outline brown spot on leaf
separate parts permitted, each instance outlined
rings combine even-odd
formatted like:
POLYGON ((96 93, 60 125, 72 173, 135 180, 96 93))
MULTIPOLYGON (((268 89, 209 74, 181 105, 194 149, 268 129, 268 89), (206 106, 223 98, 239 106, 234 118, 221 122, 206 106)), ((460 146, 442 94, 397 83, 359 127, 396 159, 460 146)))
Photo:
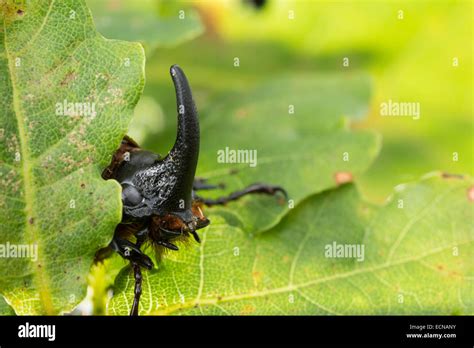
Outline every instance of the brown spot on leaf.
POLYGON ((251 305, 245 305, 242 309, 240 313, 242 315, 247 315, 252 314, 256 310, 255 306, 251 305))
POLYGON ((241 119, 246 118, 249 114, 248 110, 246 108, 242 108, 237 110, 236 109, 235 115, 237 119, 241 119))
POLYGON ((449 276, 454 277, 460 277, 461 275, 459 272, 455 271, 450 271, 449 274, 449 276))
POLYGON ((441 178, 448 179, 463 179, 463 175, 457 174, 455 174, 443 172, 441 176, 443 177, 441 178))
POLYGON ((441 271, 445 268, 444 267, 443 265, 437 265, 437 269, 441 271))
POLYGON ((83 189, 84 189, 86 185, 84 184, 86 183, 81 183, 80 187, 83 189))
POLYGON ((29 224, 32 225, 34 224, 34 218, 32 217, 31 216, 28 220, 29 224))
POLYGON ((337 185, 340 185, 354 181, 353 180, 353 178, 352 173, 348 172, 336 172, 334 175, 334 179, 337 185))
POLYGON ((61 87, 62 85, 63 87, 68 85, 76 79, 76 73, 73 71, 69 71, 64 77, 60 83, 61 87))
POLYGON ((0 16, 4 21, 6 26, 7 25, 14 21, 23 15, 24 11, 23 10, 19 8, 19 1, 0 1, 0 16))
POLYGON ((471 186, 467 191, 468 200, 471 202, 474 202, 474 186, 471 186))

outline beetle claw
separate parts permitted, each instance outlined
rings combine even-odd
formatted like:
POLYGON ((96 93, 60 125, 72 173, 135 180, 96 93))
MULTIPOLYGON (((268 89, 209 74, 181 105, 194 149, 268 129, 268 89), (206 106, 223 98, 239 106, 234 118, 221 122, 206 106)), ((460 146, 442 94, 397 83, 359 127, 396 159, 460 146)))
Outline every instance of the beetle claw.
POLYGON ((193 236, 196 242, 198 243, 202 242, 200 240, 200 238, 196 231, 192 230, 190 232, 193 236))
POLYGON ((158 241, 157 240, 157 245, 158 244, 162 246, 175 251, 179 250, 179 248, 175 245, 169 242, 162 240, 158 241))

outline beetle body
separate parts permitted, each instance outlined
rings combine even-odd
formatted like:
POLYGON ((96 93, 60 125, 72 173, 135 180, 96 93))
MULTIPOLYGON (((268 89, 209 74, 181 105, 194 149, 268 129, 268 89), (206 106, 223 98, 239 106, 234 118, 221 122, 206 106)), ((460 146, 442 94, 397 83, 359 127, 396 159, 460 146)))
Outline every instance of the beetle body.
POLYGON ((190 235, 199 243, 199 237, 196 231, 209 225, 210 221, 203 215, 202 206, 222 205, 251 193, 261 193, 273 195, 281 191, 286 197, 286 193, 281 187, 262 184, 253 184, 240 191, 234 192, 228 196, 215 199, 206 199, 198 196, 197 191, 223 186, 208 185, 204 180, 194 179, 199 155, 200 135, 198 115, 189 84, 184 73, 176 64, 169 70, 175 87, 178 115, 178 126, 175 144, 168 154, 164 157, 149 151, 141 149, 137 143, 127 136, 122 141, 120 148, 114 153, 111 163, 102 173, 103 179, 113 179, 119 182, 122 188, 123 217, 121 222, 116 228, 114 237, 108 249, 97 254, 100 260, 107 250, 113 250, 131 262, 135 277, 135 294, 131 315, 138 315, 138 305, 141 292, 141 266, 151 270, 154 262, 139 248, 148 241, 154 248, 159 260, 164 249, 179 250, 176 241, 186 240, 190 235))

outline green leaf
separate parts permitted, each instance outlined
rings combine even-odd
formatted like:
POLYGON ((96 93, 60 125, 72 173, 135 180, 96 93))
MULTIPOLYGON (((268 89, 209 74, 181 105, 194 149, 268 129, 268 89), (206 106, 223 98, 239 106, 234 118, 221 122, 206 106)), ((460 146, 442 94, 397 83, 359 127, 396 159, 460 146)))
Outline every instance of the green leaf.
POLYGON ((210 183, 225 183, 226 190, 203 192, 204 197, 216 197, 242 188, 255 182, 263 182, 283 186, 288 192, 291 203, 282 205, 276 203, 274 197, 249 196, 224 208, 213 208, 227 218, 228 223, 253 233, 265 230, 277 224, 288 211, 290 204, 296 205, 311 195, 336 186, 346 179, 354 180, 368 168, 378 153, 381 141, 373 132, 349 130, 348 118, 360 119, 366 114, 370 91, 370 81, 363 75, 295 75, 288 77, 282 77, 265 83, 245 93, 222 96, 210 109, 201 111, 201 150, 197 176, 209 179, 210 183), (219 151, 224 151, 228 150, 245 150, 256 151, 257 160, 255 167, 249 164, 219 163, 219 151))
POLYGON ((30 257, 0 257, 0 291, 18 314, 55 314, 71 311, 85 295, 87 274, 96 251, 110 242, 116 224, 121 220, 121 187, 115 182, 101 180, 101 174, 126 131, 135 105, 144 86, 144 55, 142 47, 138 44, 107 40, 96 32, 88 9, 83 1, 31 1, 14 5, 19 1, 3 0, 0 4, 2 15, 0 19, 0 109, 0 246, 25 245, 30 248, 30 257), (78 103, 69 115, 62 108, 63 103, 78 103))
MULTIPOLYGON (((144 273, 140 314, 186 314, 190 315, 255 314, 468 314, 474 314, 474 266, 472 262, 474 251, 473 209, 474 181, 470 178, 447 177, 437 174, 426 178, 417 183, 400 186, 384 207, 369 206, 361 200, 354 186, 347 185, 312 196, 287 215, 280 224, 265 233, 252 237, 237 227, 229 227, 219 218, 203 232, 201 245, 192 244, 187 250, 169 253, 157 269, 144 273), (364 246, 364 258, 343 258, 327 257, 328 247, 334 244, 364 246)), ((128 267, 123 269, 116 280, 115 294, 107 308, 110 314, 128 314, 133 296, 133 277, 128 267)))
POLYGON ((91 8, 98 31, 107 37, 117 39, 132 41, 139 41, 145 45, 147 52, 151 52, 158 47, 167 47, 177 45, 185 41, 193 39, 203 33, 204 29, 197 11, 191 8, 185 9, 181 8, 168 16, 164 16, 160 15, 155 1, 147 0, 134 1, 116 0, 104 0, 98 1, 95 0, 87 2, 91 8))
POLYGON ((109 297, 109 293, 114 283, 116 276, 123 267, 129 263, 117 253, 113 253, 110 257, 105 259, 100 262, 96 262, 91 268, 88 278, 88 284, 91 290, 92 314, 95 315, 106 315, 106 308, 109 297))
POLYGON ((2 296, 0 296, 0 315, 4 316, 8 316, 15 315, 15 313, 14 311, 8 304, 2 296))

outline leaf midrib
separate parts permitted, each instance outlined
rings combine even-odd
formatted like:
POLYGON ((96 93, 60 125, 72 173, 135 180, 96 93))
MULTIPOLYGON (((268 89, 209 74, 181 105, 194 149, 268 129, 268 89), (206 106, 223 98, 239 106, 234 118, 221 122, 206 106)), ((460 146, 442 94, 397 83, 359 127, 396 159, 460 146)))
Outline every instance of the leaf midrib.
POLYGON ((37 215, 34 204, 36 200, 36 193, 34 189, 33 180, 30 164, 30 155, 28 149, 28 142, 24 127, 25 119, 21 108, 18 90, 18 84, 14 72, 13 59, 9 51, 7 35, 7 30, 5 20, 3 20, 3 26, 5 53, 8 63, 8 67, 12 89, 13 107, 16 116, 22 165, 22 174, 24 186, 25 218, 25 233, 30 242, 35 242, 38 246, 38 251, 37 260, 34 264, 34 277, 35 283, 38 290, 41 301, 45 314, 54 314, 54 309, 49 289, 47 285, 47 276, 45 272, 45 267, 35 267, 37 265, 46 265, 43 261, 41 250, 44 250, 40 245, 38 236, 39 232, 37 228, 37 215), (29 224, 30 217, 34 219, 35 223, 29 224))

